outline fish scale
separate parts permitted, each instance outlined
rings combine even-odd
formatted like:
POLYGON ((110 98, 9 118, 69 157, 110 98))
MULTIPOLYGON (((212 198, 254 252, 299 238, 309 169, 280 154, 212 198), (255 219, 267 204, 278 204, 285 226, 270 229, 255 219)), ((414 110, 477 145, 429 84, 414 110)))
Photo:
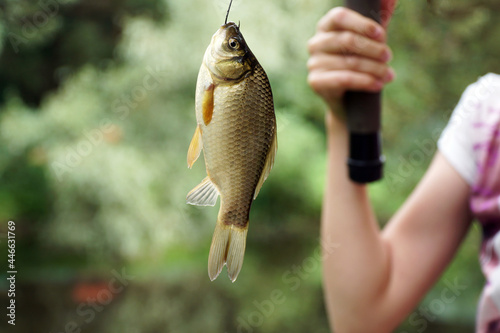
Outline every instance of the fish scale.
POLYGON ((208 126, 202 125, 205 161, 210 170, 210 175, 213 182, 219 189, 219 193, 224 193, 224 200, 220 210, 222 221, 227 224, 236 224, 242 227, 246 226, 253 196, 262 171, 272 138, 272 134, 275 126, 274 121, 269 122, 267 118, 260 116, 266 114, 274 116, 274 110, 272 104, 272 95, 270 89, 264 89, 259 79, 260 65, 248 79, 238 84, 214 90, 214 101, 227 101, 222 105, 214 104, 214 117, 208 126), (226 216, 235 211, 239 212, 233 219, 226 216), (259 96, 255 99, 245 99, 245 95, 259 96), (262 132, 263 136, 255 135, 262 132), (226 112, 218 112, 222 109, 226 112), (271 103, 267 102, 271 98, 271 103))
POLYGON ((209 275, 212 280, 218 276, 224 265, 227 265, 229 278, 234 282, 240 271, 244 255, 251 205, 272 167, 277 147, 275 115, 271 88, 266 73, 248 47, 237 25, 230 21, 221 27, 214 35, 205 55, 198 77, 196 93, 196 108, 197 128, 188 151, 188 166, 191 167, 203 149, 207 174, 206 178, 187 195, 187 203, 198 205, 214 205, 219 194, 221 198, 220 208, 209 254, 209 275))

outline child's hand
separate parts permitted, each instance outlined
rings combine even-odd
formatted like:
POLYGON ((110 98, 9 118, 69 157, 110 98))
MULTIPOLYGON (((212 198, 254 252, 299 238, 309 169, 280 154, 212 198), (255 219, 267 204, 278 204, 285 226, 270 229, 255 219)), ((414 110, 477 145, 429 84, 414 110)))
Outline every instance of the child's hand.
POLYGON ((327 103, 336 114, 339 109, 341 98, 346 90, 356 90, 376 92, 381 90, 384 85, 394 79, 395 73, 386 63, 393 57, 390 49, 386 44, 386 33, 383 27, 374 21, 346 8, 338 7, 328 12, 318 23, 316 34, 310 39, 308 44, 310 55, 308 63, 309 74, 308 81, 311 86, 327 103))

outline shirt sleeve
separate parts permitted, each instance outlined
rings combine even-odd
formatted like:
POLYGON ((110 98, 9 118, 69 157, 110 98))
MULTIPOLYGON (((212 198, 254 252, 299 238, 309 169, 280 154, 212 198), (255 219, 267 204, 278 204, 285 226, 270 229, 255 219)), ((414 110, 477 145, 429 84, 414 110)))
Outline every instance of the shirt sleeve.
POLYGON ((474 130, 473 126, 475 113, 479 102, 477 97, 478 81, 468 87, 463 94, 459 102, 454 110, 448 123, 441 135, 438 141, 438 148, 441 153, 453 167, 464 179, 470 185, 474 184, 476 177, 476 165, 474 153, 474 139, 473 141, 474 130))

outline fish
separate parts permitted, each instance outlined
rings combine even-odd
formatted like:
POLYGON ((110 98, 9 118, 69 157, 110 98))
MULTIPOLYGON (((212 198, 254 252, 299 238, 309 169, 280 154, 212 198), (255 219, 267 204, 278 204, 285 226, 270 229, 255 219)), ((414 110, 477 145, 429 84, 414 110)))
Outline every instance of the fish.
POLYGON ((250 209, 273 166, 277 150, 277 129, 272 90, 266 73, 248 46, 240 30, 240 25, 227 21, 227 14, 226 21, 214 34, 204 56, 197 80, 195 104, 197 125, 188 150, 187 160, 190 169, 203 151, 207 175, 202 182, 188 193, 186 200, 188 204, 204 206, 214 206, 220 195, 220 207, 209 253, 208 264, 208 275, 212 281, 216 279, 226 264, 229 279, 235 283, 243 263, 249 222, 250 209))

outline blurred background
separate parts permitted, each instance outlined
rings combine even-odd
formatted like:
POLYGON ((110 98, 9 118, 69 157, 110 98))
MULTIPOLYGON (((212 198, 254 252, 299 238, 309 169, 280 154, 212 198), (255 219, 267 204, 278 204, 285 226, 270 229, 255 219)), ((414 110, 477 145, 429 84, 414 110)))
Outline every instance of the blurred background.
MULTIPOLYGON (((325 167, 324 105, 306 85, 307 40, 314 34, 317 20, 341 1, 311 0, 234 0, 229 20, 240 21, 243 35, 269 76, 274 94, 278 126, 279 148, 274 169, 253 205, 244 266, 236 283, 231 284, 224 271, 214 283, 207 277, 207 257, 218 208, 187 206, 184 197, 205 175, 204 164, 199 162, 189 171, 186 166, 186 152, 195 127, 194 88, 202 57, 212 35, 223 22, 229 0, 222 0, 0 0, 0 268, 1 330, 25 332, 329 332, 322 294, 319 249, 319 224, 325 167), (7 305, 7 221, 16 222, 16 327, 9 326, 4 312, 7 305)), ((383 131, 386 162, 384 180, 370 187, 378 218, 383 225, 409 194, 429 164, 438 137, 465 87, 487 72, 500 72, 500 13, 497 0, 438 0, 428 3, 421 1, 400 1, 388 31, 398 79, 384 90, 383 131)), ((473 332, 476 304, 484 281, 477 260, 480 229, 475 225, 450 268, 397 332, 473 332)), ((322 244, 330 252, 337 244, 322 244)))

